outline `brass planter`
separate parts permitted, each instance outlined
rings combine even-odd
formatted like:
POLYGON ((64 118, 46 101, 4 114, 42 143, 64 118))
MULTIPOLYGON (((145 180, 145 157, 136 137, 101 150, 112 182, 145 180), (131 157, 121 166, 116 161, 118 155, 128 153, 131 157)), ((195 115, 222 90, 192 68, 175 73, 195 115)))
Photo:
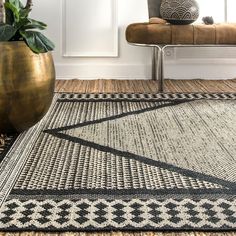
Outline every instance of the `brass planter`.
POLYGON ((47 112, 51 104, 53 96, 55 83, 55 69, 51 53, 40 54, 36 54, 31 51, 24 42, 0 42, 0 133, 4 133, 21 132, 36 124, 47 112))

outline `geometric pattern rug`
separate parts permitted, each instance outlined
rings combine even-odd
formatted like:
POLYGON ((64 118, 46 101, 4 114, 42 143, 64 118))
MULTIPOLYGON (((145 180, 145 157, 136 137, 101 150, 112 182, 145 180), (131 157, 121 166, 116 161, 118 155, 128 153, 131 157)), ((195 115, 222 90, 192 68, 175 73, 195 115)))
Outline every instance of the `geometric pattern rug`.
POLYGON ((45 117, 36 125, 16 138, 11 137, 4 149, 0 151, 0 231, 49 231, 54 232, 73 231, 160 230, 236 230, 236 93, 200 94, 86 94, 56 93, 51 108, 45 117))

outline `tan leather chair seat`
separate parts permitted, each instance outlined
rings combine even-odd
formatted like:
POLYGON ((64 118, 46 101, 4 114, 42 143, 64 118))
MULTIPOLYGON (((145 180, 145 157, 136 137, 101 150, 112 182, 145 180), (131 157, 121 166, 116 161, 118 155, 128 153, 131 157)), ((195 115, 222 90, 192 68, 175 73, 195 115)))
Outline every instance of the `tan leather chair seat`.
POLYGON ((225 24, 205 25, 201 24, 187 25, 176 25, 164 24, 142 23, 136 23, 128 26, 126 32, 126 38, 129 43, 150 44, 154 44, 165 45, 169 44, 173 45, 180 44, 192 44, 196 45, 207 44, 227 44, 231 45, 236 44, 236 24, 225 24))

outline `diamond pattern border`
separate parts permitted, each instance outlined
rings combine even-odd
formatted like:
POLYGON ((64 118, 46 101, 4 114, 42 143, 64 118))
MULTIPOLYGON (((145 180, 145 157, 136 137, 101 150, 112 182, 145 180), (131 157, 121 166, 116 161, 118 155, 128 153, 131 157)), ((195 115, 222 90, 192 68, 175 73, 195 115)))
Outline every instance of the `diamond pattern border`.
POLYGON ((180 200, 176 199, 156 200, 152 199, 146 200, 139 199, 127 200, 107 200, 103 199, 93 200, 84 199, 76 200, 28 200, 12 199, 4 203, 0 215, 0 229, 7 230, 53 230, 66 231, 67 229, 74 230, 112 230, 125 229, 130 230, 147 229, 151 230, 180 229, 236 229, 236 199, 231 201, 224 199, 212 200, 204 199, 196 201, 189 199, 180 200))

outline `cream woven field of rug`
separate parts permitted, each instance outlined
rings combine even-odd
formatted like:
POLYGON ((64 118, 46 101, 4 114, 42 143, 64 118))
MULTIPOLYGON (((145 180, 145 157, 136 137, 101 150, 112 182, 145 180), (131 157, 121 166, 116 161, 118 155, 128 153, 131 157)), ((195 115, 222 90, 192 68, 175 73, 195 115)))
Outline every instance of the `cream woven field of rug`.
POLYGON ((139 230, 236 230, 236 94, 83 94, 57 93, 49 112, 42 121, 26 132, 19 135, 13 144, 6 145, 5 149, 0 151, 0 231, 76 231, 139 230))

